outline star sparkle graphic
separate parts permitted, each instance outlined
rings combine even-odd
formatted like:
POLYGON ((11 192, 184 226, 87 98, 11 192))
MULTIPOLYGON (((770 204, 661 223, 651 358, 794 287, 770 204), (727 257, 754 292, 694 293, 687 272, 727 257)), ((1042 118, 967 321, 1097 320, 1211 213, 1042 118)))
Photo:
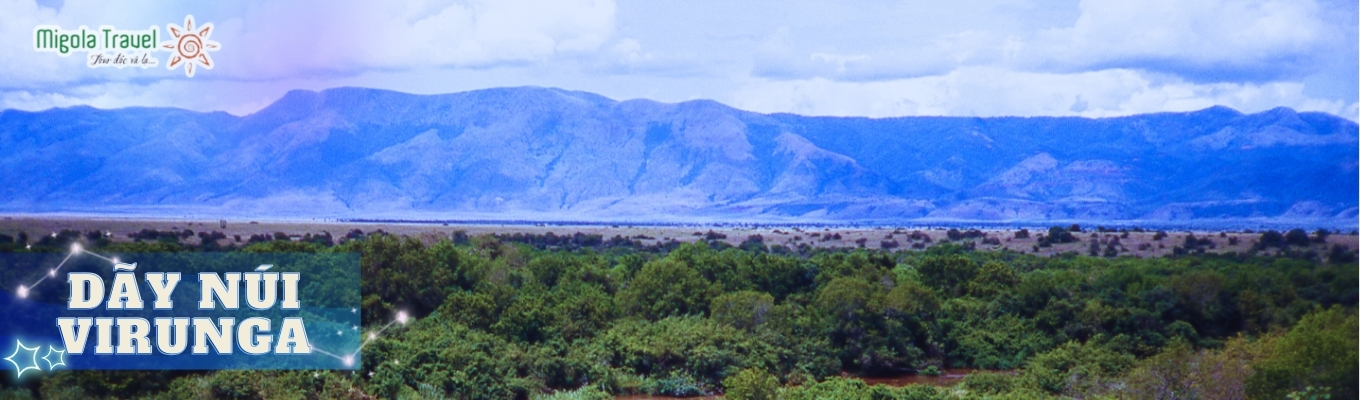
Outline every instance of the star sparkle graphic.
POLYGON ((40 347, 28 347, 23 345, 22 341, 16 340, 16 347, 13 354, 3 360, 8 361, 13 364, 17 372, 16 379, 29 369, 42 371, 37 362, 37 353, 40 347))
POLYGON ((48 352, 41 358, 49 365, 48 370, 51 371, 57 366, 65 365, 64 360, 65 350, 57 350, 49 344, 48 348, 48 352))
MULTIPOLYGON (((312 349, 317 352, 331 357, 341 361, 346 366, 352 366, 357 362, 355 358, 366 345, 375 340, 384 332, 396 324, 405 325, 410 319, 409 315, 404 311, 399 311, 393 320, 380 328, 369 332, 367 337, 356 350, 347 354, 338 354, 330 352, 312 345, 312 349)), ((343 332, 337 331, 337 336, 342 336, 343 332)), ((353 329, 357 330, 360 328, 354 325, 353 329)))
POLYGON ((172 39, 161 43, 161 47, 175 52, 167 64, 167 68, 172 70, 182 64, 187 77, 194 77, 197 65, 207 69, 212 69, 214 64, 207 52, 220 50, 220 44, 209 39, 213 29, 213 23, 204 24, 195 31, 195 22, 192 15, 186 15, 183 27, 170 23, 167 27, 172 39))

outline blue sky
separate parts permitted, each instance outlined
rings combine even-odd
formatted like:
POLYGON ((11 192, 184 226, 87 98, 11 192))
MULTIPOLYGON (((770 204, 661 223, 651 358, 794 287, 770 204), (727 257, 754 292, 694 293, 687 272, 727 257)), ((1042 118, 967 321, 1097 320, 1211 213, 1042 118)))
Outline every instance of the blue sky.
POLYGON ((381 2, 307 1, 200 2, 0 0, 0 108, 37 109, 84 104, 100 107, 171 106, 248 115, 291 90, 360 85, 416 93, 443 93, 491 87, 536 85, 594 92, 616 99, 646 98, 670 102, 705 98, 752 111, 875 117, 918 115, 998 116, 1069 115, 1096 117, 1165 111, 1187 111, 1220 104, 1251 112, 1283 106, 1356 118, 1360 58, 1356 1, 1085 0, 1081 1, 980 0, 938 1, 609 1, 545 0, 381 2), (187 79, 182 70, 86 68, 81 58, 32 51, 32 30, 41 23, 68 27, 110 25, 131 30, 182 22, 186 13, 215 26, 212 38, 223 45, 213 56, 217 66, 187 79))

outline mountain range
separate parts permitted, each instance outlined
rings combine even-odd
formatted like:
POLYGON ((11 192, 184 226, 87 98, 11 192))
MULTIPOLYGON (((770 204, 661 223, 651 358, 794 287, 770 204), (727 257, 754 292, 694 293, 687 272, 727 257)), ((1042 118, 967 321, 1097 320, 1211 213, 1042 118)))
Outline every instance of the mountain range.
POLYGON ((666 103, 644 100, 616 101, 593 93, 520 86, 438 95, 417 95, 363 88, 293 91, 258 112, 245 116, 167 108, 59 108, 36 112, 4 110, 0 120, 0 212, 325 218, 720 222, 731 221, 919 223, 946 222, 1037 224, 1056 222, 1191 225, 1276 223, 1355 227, 1360 189, 1357 159, 1358 124, 1332 115, 1279 108, 1248 115, 1226 107, 1095 119, 1074 117, 910 117, 890 118, 824 117, 748 112, 707 100, 666 103))

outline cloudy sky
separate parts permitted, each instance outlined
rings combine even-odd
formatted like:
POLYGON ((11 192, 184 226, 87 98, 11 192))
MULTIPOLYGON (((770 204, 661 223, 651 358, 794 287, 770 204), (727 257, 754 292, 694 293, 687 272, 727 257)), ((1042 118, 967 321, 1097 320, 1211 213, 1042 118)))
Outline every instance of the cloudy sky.
POLYGON ((537 0, 376 2, 302 1, 183 2, 52 0, 0 0, 0 108, 39 109, 84 104, 100 107, 167 106, 251 114, 293 89, 363 86, 417 93, 444 93, 492 87, 534 85, 595 92, 616 99, 646 98, 669 102, 707 98, 752 111, 875 117, 918 115, 995 116, 1076 115, 1095 117, 1151 112, 1195 110, 1219 104, 1250 112, 1283 106, 1357 118, 1358 66, 1357 2, 1350 0, 1227 1, 1223 0, 1094 0, 818 1, 537 0), (129 30, 183 23, 186 14, 216 27, 211 36, 223 49, 211 54, 217 66, 188 79, 182 70, 162 67, 150 69, 87 68, 81 55, 65 57, 33 51, 33 27, 51 23, 69 29, 110 25, 129 30))

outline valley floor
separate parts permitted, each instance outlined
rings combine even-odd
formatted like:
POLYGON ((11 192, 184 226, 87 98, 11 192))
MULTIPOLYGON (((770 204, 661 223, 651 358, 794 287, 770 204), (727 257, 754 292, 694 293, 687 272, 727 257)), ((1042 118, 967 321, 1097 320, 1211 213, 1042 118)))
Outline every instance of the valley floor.
MULTIPOLYGON (((1175 254, 1178 248, 1189 253, 1244 253, 1254 249, 1262 232, 1242 231, 1097 231, 1090 226, 1072 234, 1074 241, 1042 245, 1041 237, 1049 232, 1049 228, 978 229, 936 227, 854 227, 850 226, 766 227, 735 227, 656 225, 469 224, 348 222, 329 220, 228 220, 50 216, 25 216, 3 216, 0 220, 0 234, 15 235, 23 231, 32 237, 54 234, 64 229, 83 232, 103 230, 113 242, 128 242, 142 230, 195 232, 182 243, 197 245, 203 240, 194 235, 200 232, 220 232, 227 238, 218 240, 219 246, 244 245, 252 235, 273 236, 280 232, 298 241, 308 234, 319 235, 327 232, 339 242, 354 229, 366 233, 378 231, 419 238, 429 244, 460 232, 470 236, 489 234, 507 235, 520 234, 567 236, 576 234, 599 235, 605 240, 617 236, 646 245, 717 240, 736 246, 756 236, 767 246, 779 245, 794 250, 804 245, 816 248, 923 249, 939 244, 972 241, 978 250, 1004 250, 1046 256, 1072 252, 1089 256, 1093 239, 1098 246, 1097 255, 1108 256, 1158 257, 1175 254), (1197 245, 1188 247, 1186 238, 1193 235, 1197 245)), ((1335 245, 1351 251, 1360 248, 1360 238, 1353 232, 1328 235, 1323 244, 1315 241, 1303 251, 1314 251, 1323 256, 1335 245)), ((1259 255, 1274 255, 1278 248, 1260 250, 1259 255)), ((1308 231, 1311 240, 1315 232, 1308 231)))

